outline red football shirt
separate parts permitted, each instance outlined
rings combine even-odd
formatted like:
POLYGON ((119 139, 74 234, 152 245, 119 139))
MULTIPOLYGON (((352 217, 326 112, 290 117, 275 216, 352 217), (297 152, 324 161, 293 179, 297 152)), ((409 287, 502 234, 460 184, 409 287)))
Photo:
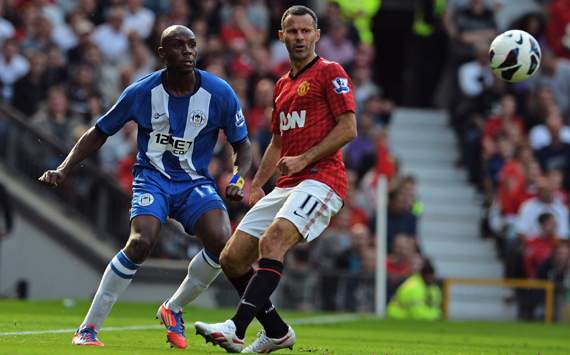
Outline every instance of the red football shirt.
MULTIPOLYGON (((337 63, 317 57, 294 77, 288 73, 279 79, 276 84, 273 95, 274 108, 272 116, 272 133, 282 137, 281 156, 295 156, 300 155, 319 143, 329 134, 336 124, 336 117, 348 111, 355 112, 355 106, 351 81, 344 69, 337 63)), ((343 200, 346 194, 347 182, 344 164, 340 149, 334 153, 308 166, 302 171, 292 176, 281 176, 277 182, 277 187, 290 187, 295 186, 304 180, 313 179, 321 182, 331 187, 343 200)))

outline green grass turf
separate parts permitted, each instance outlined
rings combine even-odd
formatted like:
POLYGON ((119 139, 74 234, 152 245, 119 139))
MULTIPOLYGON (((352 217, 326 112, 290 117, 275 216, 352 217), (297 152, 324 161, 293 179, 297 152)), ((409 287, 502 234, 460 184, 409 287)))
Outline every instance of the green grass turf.
MULTIPOLYGON (((453 322, 397 322, 364 317, 357 320, 334 324, 308 325, 296 325, 297 343, 293 351, 286 349, 279 351, 284 354, 421 354, 570 354, 570 327, 566 325, 545 325, 537 323, 453 322)), ((164 331, 160 329, 105 332, 103 328, 99 338, 107 344, 104 348, 74 347, 70 345, 72 333, 6 336, 0 336, 0 354, 168 354, 179 353, 206 354, 225 353, 223 349, 207 344, 190 329, 189 334, 189 347, 185 350, 170 349, 166 343, 164 331)), ((67 329, 76 327, 81 321, 88 307, 87 302, 80 302, 73 307, 66 308, 61 301, 39 302, 23 302, 4 300, 0 302, 0 333, 39 330, 67 329)), ((118 302, 105 325, 109 327, 124 326, 157 325, 154 315, 158 304, 118 302)), ((187 322, 198 320, 207 321, 223 321, 233 313, 231 309, 207 309, 189 308, 186 312, 187 322)), ((323 314, 291 312, 282 312, 286 320, 296 320, 323 314)), ((250 342, 259 328, 255 322, 250 328, 247 335, 250 342)))

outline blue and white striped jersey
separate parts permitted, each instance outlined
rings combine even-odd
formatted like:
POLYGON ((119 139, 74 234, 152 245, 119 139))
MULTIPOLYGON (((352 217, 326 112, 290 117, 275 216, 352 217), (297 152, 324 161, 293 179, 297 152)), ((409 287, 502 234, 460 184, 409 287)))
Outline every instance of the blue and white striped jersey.
POLYGON ((247 129, 237 96, 231 87, 223 80, 210 73, 196 69, 197 88, 191 95, 180 97, 170 95, 162 83, 164 69, 152 73, 127 87, 112 108, 96 122, 96 127, 106 135, 114 135, 129 119, 138 123, 138 144, 137 165, 157 170, 169 179, 177 181, 191 181, 203 178, 210 178, 208 168, 218 136, 218 131, 222 129, 230 143, 237 143, 247 138, 247 129))

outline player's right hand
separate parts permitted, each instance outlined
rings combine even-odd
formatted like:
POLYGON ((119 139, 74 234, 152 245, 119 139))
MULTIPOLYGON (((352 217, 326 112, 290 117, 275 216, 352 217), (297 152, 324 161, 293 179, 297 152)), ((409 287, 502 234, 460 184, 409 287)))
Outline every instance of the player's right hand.
POLYGON ((60 184, 65 180, 66 176, 62 171, 58 170, 49 170, 45 172, 38 179, 39 181, 55 187, 56 187, 60 184))
POLYGON ((249 196, 249 204, 252 206, 265 196, 265 192, 264 191, 261 187, 257 187, 251 186, 249 196))

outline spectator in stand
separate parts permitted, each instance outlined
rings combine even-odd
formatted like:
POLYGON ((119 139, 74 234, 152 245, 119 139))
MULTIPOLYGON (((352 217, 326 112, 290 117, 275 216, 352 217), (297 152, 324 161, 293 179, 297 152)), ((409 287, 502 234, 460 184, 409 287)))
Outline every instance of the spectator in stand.
POLYGON ((489 44, 496 35, 497 29, 494 17, 494 11, 486 5, 484 0, 470 0, 466 6, 458 6, 450 2, 445 19, 447 29, 451 39, 451 47, 454 63, 460 63, 474 57, 476 46, 489 44))
POLYGON ((68 70, 67 61, 65 57, 61 51, 54 44, 48 48, 46 52, 47 56, 47 77, 46 81, 48 82, 50 86, 55 85, 60 85, 68 81, 69 77, 68 70))
POLYGON ((375 123, 381 126, 385 127, 389 125, 391 121, 392 113, 395 106, 392 100, 386 99, 379 95, 373 95, 366 101, 364 107, 364 111, 371 113, 374 117, 375 123))
MULTIPOLYGON (((521 105, 526 127, 534 127, 537 125, 543 124, 551 109, 559 109, 556 105, 552 92, 549 86, 540 86, 536 85, 533 91, 527 91, 524 99, 526 104, 521 105)), ((532 79, 527 83, 532 84, 532 79)))
POLYGON ((247 16, 246 9, 240 5, 234 5, 231 9, 229 17, 223 26, 222 26, 220 35, 223 42, 229 49, 235 53, 241 53, 247 48, 248 42, 259 42, 257 38, 260 34, 254 26, 250 22, 247 16))
POLYGON ((355 99, 356 109, 359 114, 363 113, 366 102, 371 98, 379 96, 381 92, 380 88, 372 81, 371 70, 370 66, 356 66, 353 70, 352 76, 353 80, 354 94, 355 99))
POLYGON ((493 144, 493 148, 486 148, 490 150, 493 149, 494 151, 486 153, 484 164, 485 173, 484 176, 484 191, 487 199, 491 199, 495 192, 498 186, 500 177, 500 172, 506 163, 514 157, 515 146, 512 141, 505 136, 498 136, 488 141, 488 143, 493 144))
POLYGON ((536 157, 543 171, 548 171, 552 169, 557 169, 564 173, 563 184, 566 189, 570 188, 570 144, 561 141, 561 120, 553 119, 548 126, 550 137, 550 144, 535 152, 536 153, 536 157))
POLYGON ((524 136, 525 130, 524 124, 521 118, 517 114, 517 108, 515 99, 511 94, 506 94, 501 97, 498 113, 490 116, 485 122, 483 129, 483 133, 484 147, 487 149, 486 153, 491 153, 498 150, 491 141, 501 135, 506 135, 514 145, 524 136))
MULTIPOLYGON (((504 242, 506 238, 510 239, 510 236, 514 235, 518 212, 521 204, 528 198, 527 187, 526 166, 528 166, 533 158, 532 151, 528 146, 522 146, 515 149, 514 156, 506 160, 499 173, 496 191, 486 191, 490 194, 486 197, 493 201, 489 213, 490 217, 489 224, 490 229, 498 238, 499 255, 505 256, 505 247, 504 242)), ((534 163, 538 176, 541 173, 538 164, 534 163)))
POLYGON ((547 171, 546 177, 548 178, 552 185, 555 192, 555 198, 560 200, 564 205, 568 207, 570 202, 568 193, 566 189, 564 188, 563 183, 564 176, 563 172, 557 169, 552 169, 547 171))
POLYGON ((361 204, 360 196, 358 192, 358 178, 357 174, 353 170, 347 169, 348 192, 343 207, 346 211, 348 215, 349 224, 351 227, 358 224, 368 225, 370 222, 370 216, 361 204))
POLYGON ((68 86, 67 95, 69 102, 69 106, 74 115, 79 116, 87 114, 88 110, 88 101, 89 97, 100 95, 95 85, 94 74, 90 66, 85 64, 81 64, 72 69, 71 81, 68 86))
POLYGON ((129 33, 129 51, 131 58, 131 62, 130 66, 133 72, 132 80, 136 81, 140 79, 149 74, 156 69, 157 63, 156 57, 152 53, 146 45, 139 36, 134 33, 129 33))
POLYGON ((91 41, 91 35, 93 31, 93 24, 83 17, 83 14, 77 12, 69 16, 78 16, 77 23, 74 28, 77 38, 76 44, 67 51, 67 59, 70 64, 78 64, 82 60, 84 55, 88 48, 94 44, 91 41))
POLYGON ((181 24, 185 24, 189 23, 192 14, 190 6, 188 1, 182 0, 170 0, 166 14, 168 25, 181 24))
POLYGON ((144 7, 142 0, 126 0, 125 18, 124 19, 123 30, 127 33, 134 31, 140 38, 144 40, 150 35, 155 18, 154 12, 144 7))
POLYGON ((409 205, 411 206, 411 210, 412 214, 418 218, 423 214, 424 206, 422 202, 418 200, 417 191, 417 178, 413 175, 407 175, 402 177, 399 183, 398 187, 406 197, 409 205))
POLYGON ((402 190, 397 190, 390 193, 388 205, 387 232, 388 251, 392 253, 392 247, 396 235, 401 234, 406 234, 415 238, 417 234, 417 218, 411 211, 411 207, 408 199, 402 190))
POLYGON ((425 260, 422 267, 421 271, 410 276, 398 289, 388 305, 387 312, 388 317, 392 319, 426 320, 433 321, 442 317, 441 307, 442 297, 441 291, 435 282, 435 271, 429 260, 425 260))
POLYGON ((204 19, 208 25, 208 35, 214 37, 219 35, 221 27, 221 11, 219 11, 220 4, 220 0, 190 0, 191 7, 196 9, 196 12, 199 13, 199 17, 204 19))
POLYGON ((355 170, 358 174, 359 179, 370 169, 370 165, 375 161, 376 143, 374 139, 374 134, 379 134, 378 129, 375 124, 373 116, 367 112, 362 112, 358 117, 357 127, 358 133, 357 137, 352 141, 348 145, 343 152, 346 166, 349 169, 355 170))
POLYGON ((549 258, 550 258, 559 239, 557 235, 557 223, 555 217, 550 213, 542 213, 538 218, 538 222, 540 226, 540 231, 538 235, 532 236, 524 241, 523 248, 523 255, 524 271, 525 277, 534 279, 537 278, 538 268, 549 258))
POLYGON ((540 226, 538 222, 538 217, 542 214, 547 212, 552 214, 555 218, 557 226, 556 233, 561 239, 568 239, 569 230, 568 228, 569 218, 570 218, 567 207, 559 200, 555 198, 555 192, 551 182, 545 178, 540 178, 537 185, 538 192, 536 197, 531 198, 522 204, 518 215, 517 230, 519 236, 523 241, 535 235, 540 235, 540 226))
POLYGON ((4 41, 0 55, 0 83, 1 87, 0 96, 0 100, 10 101, 13 96, 13 84, 19 79, 27 74, 29 70, 29 61, 22 55, 19 52, 18 44, 15 39, 9 39, 4 41))
POLYGON ((462 101, 460 105, 467 106, 460 111, 468 113, 479 112, 484 112, 484 107, 480 106, 487 103, 489 94, 493 86, 495 80, 489 65, 489 60, 488 49, 486 45, 479 45, 475 47, 475 55, 474 59, 463 64, 458 69, 458 80, 459 88, 463 97, 462 101))
POLYGON ((105 21, 104 14, 103 12, 109 7, 99 6, 98 2, 93 0, 79 0, 75 6, 74 10, 82 13, 86 16, 89 21, 95 25, 99 25, 105 21))
POLYGON ((102 53, 96 45, 92 44, 88 44, 86 47, 79 64, 87 65, 93 73, 93 81, 92 85, 96 88, 96 92, 101 93, 102 97, 104 103, 113 101, 121 92, 125 88, 120 84, 120 80, 119 76, 120 72, 118 67, 104 60, 102 53))
POLYGON ((123 64, 128 57, 128 34, 123 28, 125 13, 124 9, 118 6, 116 6, 109 9, 106 18, 106 22, 97 26, 91 37, 92 42, 96 44, 101 51, 106 60, 113 64, 123 64))
POLYGON ((265 0, 242 0, 241 2, 245 5, 245 9, 247 18, 250 23, 258 32, 258 33, 264 37, 268 33, 270 22, 270 16, 268 7, 265 4, 265 0))
POLYGON ((356 49, 354 45, 347 36, 347 28, 344 21, 337 21, 336 23, 332 23, 327 33, 323 34, 317 45, 317 52, 322 56, 340 64, 347 70, 355 58, 356 49))
POLYGON ((555 102, 560 109, 563 116, 570 117, 570 61, 566 59, 556 57, 556 55, 547 47, 542 49, 542 56, 540 70, 531 80, 531 87, 535 93, 538 88, 549 87, 553 95, 555 102))
POLYGON ((387 280, 388 284, 387 291, 387 299, 390 299, 395 292, 398 286, 408 277, 413 273, 413 261, 417 254, 415 240, 413 237, 402 234, 397 234, 393 242, 392 252, 388 256, 386 262, 387 280))
POLYGON ((43 16, 39 15, 34 19, 34 23, 30 28, 31 30, 26 33, 26 37, 20 41, 20 47, 25 55, 26 54, 31 51, 45 51, 51 44, 55 44, 52 40, 52 35, 53 27, 51 23, 48 19, 43 16))
POLYGON ((255 86, 253 104, 246 113, 246 122, 250 136, 256 136, 259 130, 263 127, 270 128, 267 126, 271 123, 267 119, 267 110, 271 110, 273 105, 273 99, 272 95, 274 84, 272 80, 268 79, 262 79, 257 82, 255 86))
POLYGON ((75 142, 72 132, 79 122, 70 109, 67 97, 64 89, 60 87, 53 87, 48 90, 47 97, 47 104, 37 112, 32 118, 32 122, 38 129, 46 134, 50 135, 56 140, 60 142, 66 147, 72 146, 75 142))
POLYGON ((570 126, 564 124, 563 119, 559 110, 554 104, 546 113, 546 118, 543 124, 538 124, 531 129, 529 133, 529 142, 533 149, 537 151, 551 144, 551 132, 559 132, 559 140, 563 143, 570 144, 570 126))
POLYGON ((344 21, 347 29, 347 36, 352 43, 359 43, 359 35, 358 31, 352 22, 346 22, 342 15, 342 10, 338 2, 334 1, 328 1, 325 6, 325 8, 319 19, 319 26, 322 33, 329 33, 332 26, 339 21, 344 21))
POLYGON ((16 108, 29 117, 36 113, 39 107, 41 102, 45 99, 47 90, 50 84, 47 79, 47 56, 42 52, 34 52, 29 56, 30 70, 27 75, 17 80, 14 85, 14 93, 12 103, 16 108))

